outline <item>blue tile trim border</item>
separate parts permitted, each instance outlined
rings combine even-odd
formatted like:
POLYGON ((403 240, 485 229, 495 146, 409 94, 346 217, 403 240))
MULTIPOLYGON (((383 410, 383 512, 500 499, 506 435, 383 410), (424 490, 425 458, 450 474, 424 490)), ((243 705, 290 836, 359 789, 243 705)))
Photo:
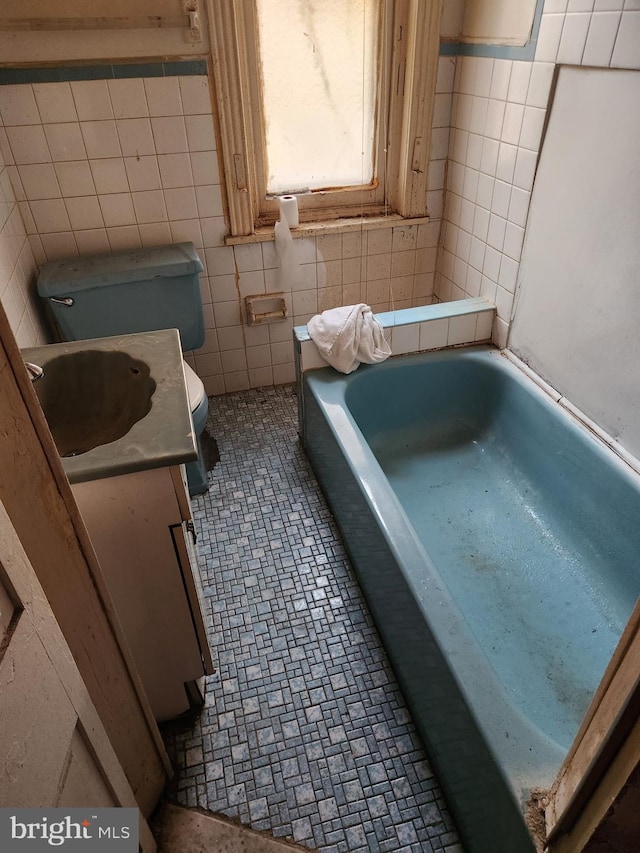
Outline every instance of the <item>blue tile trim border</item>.
POLYGON ((537 40, 544 3, 544 0, 537 0, 531 36, 527 44, 520 46, 489 44, 471 44, 460 42, 441 42, 440 47, 440 56, 455 56, 459 55, 529 61, 533 61, 537 44, 537 40))
POLYGON ((120 64, 104 64, 28 67, 8 67, 0 68, 0 85, 110 79, 207 75, 207 62, 204 58, 161 62, 144 62, 120 64))

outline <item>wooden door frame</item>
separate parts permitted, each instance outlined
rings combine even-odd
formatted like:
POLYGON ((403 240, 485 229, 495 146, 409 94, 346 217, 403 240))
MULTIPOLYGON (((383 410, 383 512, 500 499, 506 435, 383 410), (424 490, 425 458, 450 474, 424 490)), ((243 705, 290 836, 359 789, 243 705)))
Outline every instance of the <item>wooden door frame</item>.
POLYGON ((71 491, 70 486, 5 313, 0 304, 0 499, 50 604, 87 689, 143 814, 150 817, 171 774, 171 765, 110 597, 97 559, 71 491))
POLYGON ((640 600, 639 598, 549 795, 545 813, 548 853, 574 853, 583 849, 618 797, 640 760, 640 600))
MULTIPOLYGON (((46 650, 48 661, 64 690, 67 699, 77 715, 78 724, 97 769, 116 807, 137 808, 135 797, 94 705, 88 697, 86 687, 67 644, 4 506, 0 502, 0 581, 20 611, 28 611, 20 616, 30 620, 28 631, 34 632, 46 650)), ((157 846, 146 820, 140 814, 139 825, 139 843, 142 853, 155 853, 157 846)), ((23 719, 10 721, 15 738, 15 726, 33 724, 27 713, 23 719)), ((49 709, 33 708, 33 718, 39 719, 38 714, 49 714, 49 709)), ((50 806, 54 804, 38 802, 34 806, 50 806)), ((63 772, 60 781, 64 781, 64 767, 60 767, 63 772)), ((56 711, 52 709, 54 721, 56 711)))

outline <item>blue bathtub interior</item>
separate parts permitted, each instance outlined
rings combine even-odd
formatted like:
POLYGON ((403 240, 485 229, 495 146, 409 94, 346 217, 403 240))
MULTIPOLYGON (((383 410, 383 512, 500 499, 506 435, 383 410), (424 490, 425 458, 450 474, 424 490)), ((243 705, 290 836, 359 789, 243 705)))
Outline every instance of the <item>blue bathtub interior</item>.
POLYGON ((551 785, 638 596, 640 573, 634 556, 640 547, 638 477, 497 351, 490 348, 468 348, 393 359, 345 377, 328 368, 304 375, 302 404, 305 448, 340 526, 352 561, 442 781, 469 851, 516 853, 534 850, 521 814, 531 788, 551 785))

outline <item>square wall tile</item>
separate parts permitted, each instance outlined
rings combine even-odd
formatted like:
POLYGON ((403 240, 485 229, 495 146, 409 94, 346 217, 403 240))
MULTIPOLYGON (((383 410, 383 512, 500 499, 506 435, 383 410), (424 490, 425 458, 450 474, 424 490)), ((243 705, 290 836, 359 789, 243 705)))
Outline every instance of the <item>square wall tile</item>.
POLYGON ((640 11, 625 11, 629 7, 625 6, 615 43, 611 63, 612 67, 636 69, 640 66, 640 11))
POLYGON ((209 186, 195 186, 195 192, 198 211, 198 215, 202 218, 223 216, 224 212, 222 202, 221 186, 217 185, 211 185, 209 186))
POLYGON ((212 112, 212 107, 207 77, 203 75, 199 76, 182 76, 178 78, 179 86, 184 115, 201 114, 207 114, 212 112))
POLYGON ((527 105, 545 109, 548 105, 549 98, 553 77, 555 67, 553 63, 534 62, 532 65, 531 77, 527 94, 527 105))
POLYGON ((88 159, 111 158, 121 156, 121 150, 116 127, 115 121, 85 121, 80 124, 88 159))
POLYGON ((263 271, 261 247, 259 243, 240 245, 233 247, 236 265, 239 272, 258 271, 263 271))
POLYGON ((171 238, 173 242, 192 242, 197 249, 202 249, 204 245, 200 223, 200 219, 191 219, 189 220, 175 220, 170 223, 171 238))
POLYGON ((89 163, 85 160, 78 161, 68 161, 54 164, 55 170, 60 188, 62 193, 65 197, 87 195, 95 194, 96 191, 89 163))
POLYGON ((17 165, 50 162, 51 156, 43 128, 39 125, 6 127, 6 133, 14 160, 17 165))
POLYGON ((555 63, 557 59, 559 46, 563 28, 564 19, 564 15, 560 14, 543 14, 540 24, 536 46, 535 59, 537 61, 549 63, 555 63))
POLYGON ((41 121, 35 97, 31 86, 26 84, 2 86, 0 102, 0 116, 5 126, 31 125, 41 124, 41 121))
POLYGON ((36 226, 40 235, 50 232, 57 232, 70 231, 71 227, 63 199, 52 199, 50 200, 38 200, 30 202, 30 209, 36 226))
POLYGON ((189 151, 204 151, 216 149, 216 144, 212 116, 210 113, 205 115, 191 115, 185 116, 185 122, 189 151))
POLYGON ((112 251, 126 250, 139 248, 142 244, 141 243, 140 233, 137 225, 109 227, 107 230, 110 246, 112 251))
MULTIPOLYGON (((36 237, 35 236, 39 233, 32 215, 29 202, 18 202, 18 207, 27 235, 36 237)), ((15 259, 11 259, 11 272, 15 263, 15 259)), ((13 240, 10 244, 10 246, 13 244, 13 240)), ((33 249, 35 255, 35 248, 34 250, 33 249)), ((35 240, 33 242, 35 245, 35 240)))
POLYGON ((102 228, 86 230, 76 232, 75 237, 78 250, 81 255, 85 255, 105 253, 111 251, 106 229, 102 228))
POLYGON ((186 188, 165 189, 164 194, 167 211, 170 220, 189 219, 196 218, 198 214, 195 192, 193 187, 184 187, 186 188))
POLYGON ((567 12, 571 13, 576 12, 592 12, 594 4, 594 0, 568 0, 567 8, 567 12))
POLYGON ((428 350, 441 348, 447 346, 449 318, 442 318, 440 319, 423 322, 419 324, 419 346, 420 350, 428 350))
POLYGON ((624 4, 624 0, 595 0, 594 7, 594 12, 607 11, 621 11, 624 4))
POLYGON ((86 159, 87 155, 79 123, 46 124, 44 130, 52 158, 54 162, 86 159))
POLYGON ((207 248, 205 252, 206 262, 209 276, 224 275, 232 275, 235 273, 234 250, 232 247, 224 246, 219 248, 207 248))
POLYGON ((113 110, 106 80, 93 80, 89 81, 72 81, 70 85, 76 107, 77 114, 79 121, 89 121, 113 119, 113 110))
POLYGON ((199 220, 202 233, 203 245, 208 248, 222 246, 224 242, 224 238, 227 232, 226 224, 223 217, 204 217, 199 220))
POLYGON ((420 347, 420 324, 416 323, 404 326, 394 326, 391 338, 391 344, 393 355, 400 355, 418 351, 420 347))
POLYGON ((164 245, 174 242, 180 242, 173 236, 169 222, 155 222, 151 223, 140 224, 138 227, 142 247, 164 245))
MULTIPOLYGON (((5 196, 2 202, 2 221, 0 225, 0 231, 11 213, 11 206, 17 201, 24 201, 26 197, 17 166, 7 165, 5 175, 8 176, 8 185, 2 188, 5 196)), ((0 166, 0 176, 2 167, 0 166)), ((0 155, 0 164, 2 160, 0 155)))
POLYGON ((123 157, 140 157, 144 155, 151 155, 156 153, 156 149, 151 127, 150 119, 146 118, 132 118, 115 121, 123 157))
POLYGON ((495 171, 496 178, 504 182, 512 183, 514 174, 518 147, 504 142, 499 144, 499 148, 498 159, 495 171))
POLYGON ((491 337, 494 314, 494 311, 484 311, 478 313, 477 316, 475 336, 474 341, 480 341, 489 340, 491 337))
POLYGON ((7 166, 15 164, 15 160, 10 146, 8 137, 5 128, 0 125, 0 162, 7 166))
MULTIPOLYGON (((265 293, 266 290, 263 270, 253 270, 250 272, 243 272, 240 276, 238 283, 238 289, 242 298, 258 293, 265 293)), ((235 275, 234 277, 234 285, 235 283, 235 275)))
POLYGON ((591 15, 586 13, 566 14, 557 56, 557 62, 564 64, 580 64, 586 43, 591 15))
POLYGON ((158 163, 158 158, 154 155, 148 155, 137 157, 125 157, 124 163, 129 184, 130 191, 140 191, 157 189, 161 188, 161 181, 158 163))
POLYGON ((528 191, 532 191, 537 161, 537 152, 521 148, 518 152, 514 174, 514 185, 524 190, 528 191))
POLYGON ((189 150, 185 125, 185 119, 181 116, 172 116, 168 117, 159 117, 151 118, 151 123, 156 152, 160 154, 176 153, 185 152, 189 150))
POLYGON ((247 364, 249 368, 271 367, 271 352, 269 343, 264 345, 251 347, 247 347, 246 352, 247 360, 247 364))
POLYGON ((513 61, 509 84, 507 100, 517 103, 522 104, 526 103, 527 94, 530 80, 532 65, 531 61, 513 61))
POLYGON ((489 97, 492 99, 506 101, 508 93, 513 62, 509 60, 496 59, 494 62, 489 97))
POLYGON ((303 371, 314 369, 320 369, 326 367, 327 363, 320 354, 315 344, 311 341, 303 341, 301 344, 301 366, 303 371))
POLYGON ((604 13, 594 13, 591 18, 585 49, 582 60, 584 65, 606 66, 610 63, 621 17, 620 13, 604 13))
POLYGON ((82 196, 84 197, 70 198, 65 199, 65 203, 72 229, 79 231, 85 229, 98 229, 104 227, 104 222, 98 200, 96 196, 82 196))
POLYGON ((219 166, 216 151, 202 151, 200 152, 191 152, 190 157, 193 182, 196 186, 203 185, 220 184, 220 177, 219 166))
POLYGON ((47 163, 45 164, 35 164, 23 165, 19 167, 19 174, 25 196, 28 200, 37 199, 42 199, 59 198, 61 193, 56 174, 52 164, 47 163))
POLYGON ((108 80, 107 83, 115 119, 138 118, 149 115, 143 80, 139 78, 124 78, 120 79, 108 80))
POLYGON ((188 153, 175 153, 173 154, 160 154, 158 157, 158 163, 160 171, 162 186, 166 188, 172 188, 192 186, 194 182, 191 170, 191 161, 188 153))
POLYGON ((432 127, 449 127, 451 122, 452 97, 451 93, 435 94, 434 101, 434 108, 432 122, 432 127))
MULTIPOLYGON (((240 325, 236 324, 226 327, 218 327, 216 331, 217 340, 219 345, 220 352, 237 349, 242 347, 244 342, 243 333, 243 329, 240 325)), ((215 315, 215 307, 214 312, 215 315)))
POLYGON ((508 257, 506 254, 502 256, 499 276, 498 279, 498 284, 506 290, 513 294, 515 291, 519 266, 518 260, 508 257))
POLYGON ((167 219, 167 212, 162 191, 158 190, 153 190, 133 193, 132 197, 137 223, 151 223, 163 221, 167 219))
POLYGON ((155 77, 144 79, 144 85, 149 112, 151 117, 164 116, 180 116, 183 112, 178 77, 155 77))
POLYGON ((100 194, 127 192, 129 188, 124 162, 121 158, 109 158, 90 161, 90 167, 97 193, 100 194))
POLYGON ((114 194, 99 195, 99 201, 106 226, 123 226, 135 224, 136 220, 131 195, 130 193, 118 193, 114 194))
POLYGON ((475 340, 476 320, 476 314, 469 314, 449 318, 449 325, 447 341, 447 345, 449 346, 471 342, 475 340))
POLYGON ((501 141, 512 144, 517 145, 519 141, 524 115, 524 106, 521 104, 511 103, 507 103, 505 109, 504 120, 500 137, 501 141))
POLYGON ((529 208, 531 193, 514 186, 512 190, 509 208, 508 217, 509 221, 523 228, 526 224, 529 208))
POLYGON ((394 278, 404 276, 411 276, 414 274, 416 262, 416 253, 414 249, 409 251, 395 252, 391 254, 391 277, 394 278))
POLYGON ((33 84, 33 91, 36 99, 41 120, 44 123, 74 122, 78 120, 76 109, 69 82, 52 83, 33 84))

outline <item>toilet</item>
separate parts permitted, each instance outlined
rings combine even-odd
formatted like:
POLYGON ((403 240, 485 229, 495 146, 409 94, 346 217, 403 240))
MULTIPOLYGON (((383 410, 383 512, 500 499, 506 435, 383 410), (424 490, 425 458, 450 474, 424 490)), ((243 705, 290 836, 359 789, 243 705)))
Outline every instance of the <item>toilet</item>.
MULTIPOLYGON (((38 294, 44 299, 58 336, 61 341, 80 340, 172 328, 179 329, 183 351, 199 349, 204 341, 204 322, 199 280, 203 266, 191 242, 52 261, 42 266, 38 280, 38 294)), ((190 496, 207 492, 207 477, 202 455, 201 436, 206 424, 208 413, 208 402, 203 383, 185 361, 184 368, 199 456, 197 460, 186 465, 190 496)))

